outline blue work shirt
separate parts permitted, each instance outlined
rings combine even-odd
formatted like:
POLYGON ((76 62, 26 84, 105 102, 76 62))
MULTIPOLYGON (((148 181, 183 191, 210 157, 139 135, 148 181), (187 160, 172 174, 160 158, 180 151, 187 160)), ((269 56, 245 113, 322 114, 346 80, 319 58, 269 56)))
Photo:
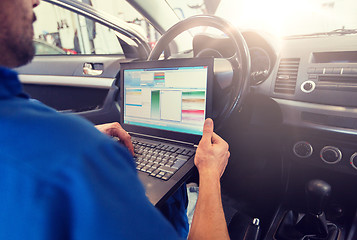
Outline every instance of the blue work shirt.
POLYGON ((90 122, 76 116, 61 114, 24 94, 16 72, 0 66, 0 239, 38 240, 91 239, 180 239, 174 228, 150 202, 145 195, 144 189, 138 178, 132 157, 127 149, 96 130, 90 122))

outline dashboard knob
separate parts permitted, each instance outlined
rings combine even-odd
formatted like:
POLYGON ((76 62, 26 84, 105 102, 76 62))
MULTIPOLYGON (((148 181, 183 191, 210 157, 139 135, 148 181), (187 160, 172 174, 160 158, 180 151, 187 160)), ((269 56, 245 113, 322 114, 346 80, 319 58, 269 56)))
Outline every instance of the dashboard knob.
POLYGON ((314 81, 309 80, 304 82, 301 85, 301 90, 305 93, 310 93, 315 90, 316 85, 314 81))
POLYGON ((357 152, 355 152, 350 158, 350 162, 351 166, 357 170, 357 152))
POLYGON ((338 162, 342 159, 342 154, 340 150, 336 147, 332 146, 325 146, 320 152, 320 157, 325 163, 330 164, 334 164, 338 162))
POLYGON ((306 158, 311 156, 313 152, 313 148, 312 148, 311 144, 305 141, 300 141, 296 143, 295 144, 293 147, 293 151, 296 156, 300 158, 306 158))
POLYGON ((303 87, 306 91, 310 91, 313 87, 314 86, 310 83, 305 83, 303 86, 303 87))

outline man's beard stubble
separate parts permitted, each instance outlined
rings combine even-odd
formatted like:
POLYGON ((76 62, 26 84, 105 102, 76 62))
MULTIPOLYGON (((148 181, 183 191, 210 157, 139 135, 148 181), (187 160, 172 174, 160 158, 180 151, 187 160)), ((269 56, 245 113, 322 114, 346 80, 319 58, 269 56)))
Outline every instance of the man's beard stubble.
POLYGON ((20 41, 21 47, 15 46, 14 45, 13 51, 17 60, 18 66, 22 66, 30 62, 33 58, 35 54, 35 47, 34 47, 32 39, 30 40, 32 41, 20 41))
POLYGON ((33 14, 33 19, 29 29, 25 29, 30 32, 26 32, 26 34, 25 34, 21 36, 17 36, 17 39, 14 39, 14 45, 12 45, 11 49, 13 52, 17 60, 18 66, 21 66, 26 64, 30 62, 33 58, 35 54, 35 47, 33 43, 33 24, 36 20, 36 16, 37 15, 33 14))

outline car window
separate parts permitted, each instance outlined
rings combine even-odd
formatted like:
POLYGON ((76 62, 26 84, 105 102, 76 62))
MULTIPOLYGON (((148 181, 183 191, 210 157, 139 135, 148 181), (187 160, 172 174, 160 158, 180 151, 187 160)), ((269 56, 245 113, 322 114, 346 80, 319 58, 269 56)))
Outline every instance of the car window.
POLYGON ((240 29, 254 29, 271 33, 276 36, 285 36, 303 34, 312 34, 318 32, 329 32, 337 29, 341 30, 346 29, 357 29, 357 0, 272 0, 268 1, 264 0, 166 0, 181 19, 184 19, 194 15, 210 13, 226 19, 240 29))
MULTIPOLYGON (((115 31, 88 18, 47 2, 43 1, 35 10, 37 19, 34 25, 34 43, 36 51, 36 55, 56 55, 79 54, 123 54, 123 50, 121 46, 115 31)), ((126 2, 125 10, 116 12, 116 16, 124 20, 133 26, 136 30, 141 32, 144 36, 148 36, 148 42, 152 45, 154 45, 159 36, 152 26, 142 19, 144 18, 126 2), (127 10, 131 7, 131 11, 127 10)), ((108 12, 114 16, 115 10, 109 11, 115 6, 108 4, 98 4, 94 1, 90 1, 86 0, 85 3, 89 4, 98 9, 100 5, 105 5, 107 9, 100 9, 108 12)))
POLYGON ((37 55, 62 55, 67 54, 66 51, 60 48, 53 44, 49 44, 49 43, 43 40, 38 39, 34 39, 34 43, 36 54, 37 55))

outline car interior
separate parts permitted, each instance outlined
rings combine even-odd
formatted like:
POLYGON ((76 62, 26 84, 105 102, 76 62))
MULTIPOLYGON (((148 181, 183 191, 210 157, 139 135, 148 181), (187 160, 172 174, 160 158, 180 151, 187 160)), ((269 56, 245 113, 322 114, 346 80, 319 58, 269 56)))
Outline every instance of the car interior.
MULTIPOLYGON (((122 19, 108 14, 104 11, 118 5, 98 1, 56 0, 43 0, 36 13, 35 34, 38 42, 52 43, 60 51, 38 54, 30 64, 17 69, 25 91, 32 97, 66 114, 77 114, 96 124, 121 121, 120 95, 120 67, 124 63, 159 60, 164 62, 176 58, 214 58, 213 117, 216 132, 229 143, 230 159, 222 180, 222 198, 228 226, 232 239, 274 239, 279 240, 312 239, 357 240, 357 31, 350 26, 356 27, 357 17, 351 17, 348 24, 335 29, 290 35, 278 38, 262 30, 238 27, 224 18, 214 15, 221 1, 189 1, 185 6, 194 12, 193 16, 182 19, 184 8, 175 7, 168 1, 155 0, 151 1, 139 0, 113 1, 124 5, 118 14, 122 19), (133 16, 141 16, 130 20, 124 13, 134 11, 133 16), (57 17, 51 23, 45 16, 57 17), (146 33, 138 29, 139 25, 145 27, 146 33)), ((324 11, 330 13, 343 3, 352 12, 357 10, 355 1, 321 0, 315 2, 324 11)), ((197 174, 194 170, 188 181, 198 182, 197 174)), ((326 18, 337 25, 338 20, 329 16, 326 18)), ((273 7, 280 1, 265 1, 273 7)))

